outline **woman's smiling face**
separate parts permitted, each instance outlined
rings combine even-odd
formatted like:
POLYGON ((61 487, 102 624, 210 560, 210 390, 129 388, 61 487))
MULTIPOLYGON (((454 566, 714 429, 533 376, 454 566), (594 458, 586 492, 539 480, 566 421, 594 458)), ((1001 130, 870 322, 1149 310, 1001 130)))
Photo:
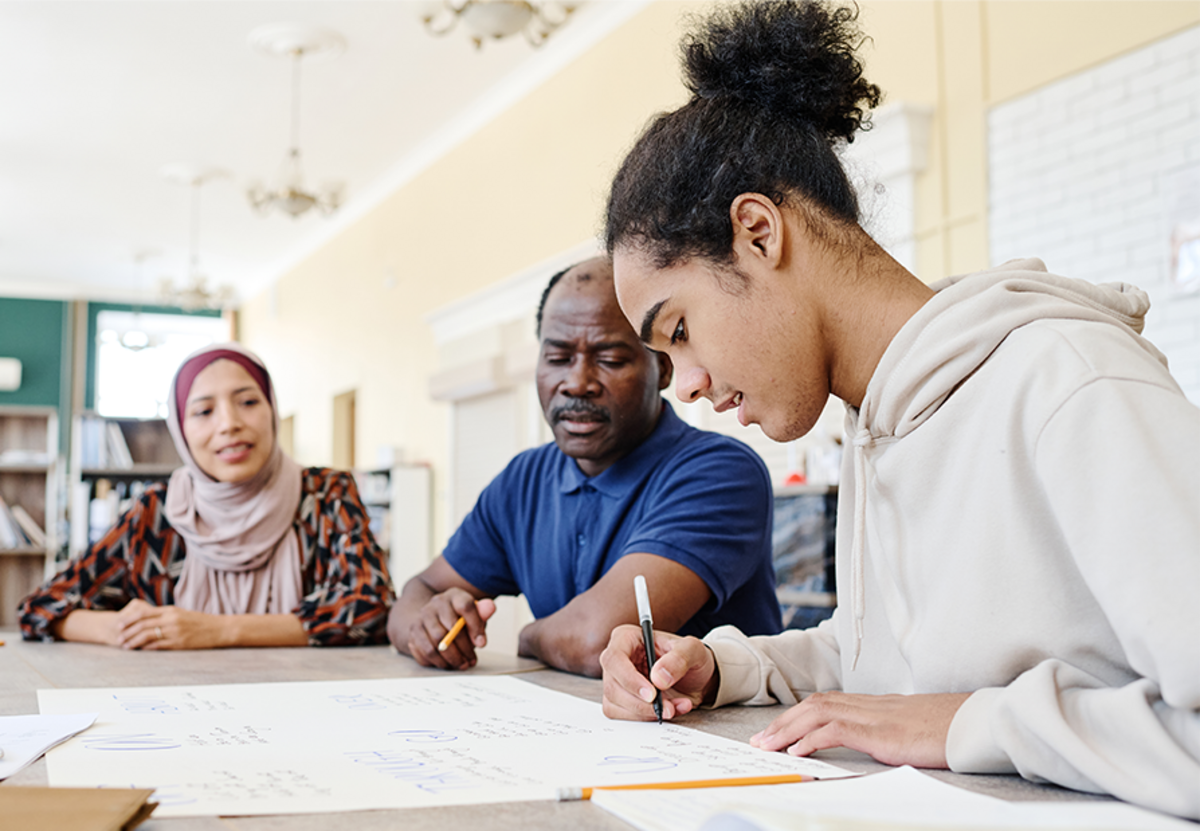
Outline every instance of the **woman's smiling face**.
POLYGON ((203 369, 196 377, 188 394, 182 425, 185 440, 196 464, 213 479, 228 483, 244 481, 256 475, 268 461, 274 445, 274 413, 263 392, 249 373, 240 365, 230 360, 218 359, 203 369))
POLYGON ((828 372, 819 322, 781 278, 718 269, 695 258, 661 270, 643 252, 620 246, 614 252, 615 281, 620 307, 648 347, 668 353, 675 367, 677 397, 685 403, 708 397, 718 412, 736 408, 741 424, 758 423, 766 435, 779 442, 803 436, 816 422, 829 396, 828 372))

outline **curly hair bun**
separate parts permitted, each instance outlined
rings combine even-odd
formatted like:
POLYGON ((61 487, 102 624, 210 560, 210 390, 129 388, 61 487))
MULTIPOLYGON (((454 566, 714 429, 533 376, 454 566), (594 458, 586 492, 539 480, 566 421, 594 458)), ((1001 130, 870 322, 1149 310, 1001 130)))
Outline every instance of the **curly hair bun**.
POLYGON ((864 39, 856 25, 857 9, 811 0, 750 0, 738 6, 719 8, 705 19, 681 44, 685 84, 695 97, 710 98, 725 96, 771 111, 782 117, 807 121, 831 142, 840 139, 851 141, 857 130, 869 127, 869 110, 879 104, 882 97, 879 88, 862 78, 863 67, 854 52, 864 39))

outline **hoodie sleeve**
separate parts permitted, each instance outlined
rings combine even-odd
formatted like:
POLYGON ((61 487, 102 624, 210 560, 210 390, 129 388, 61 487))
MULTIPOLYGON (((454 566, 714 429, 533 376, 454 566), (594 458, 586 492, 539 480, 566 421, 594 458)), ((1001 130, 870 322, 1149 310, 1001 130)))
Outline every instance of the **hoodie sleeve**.
POLYGON ((841 689, 840 653, 834 632, 839 612, 835 610, 833 617, 808 630, 789 630, 777 635, 749 637, 733 626, 719 627, 708 634, 703 640, 713 651, 720 675, 719 689, 713 707, 736 703, 752 705, 795 704, 807 693, 841 689))
POLYGON ((1200 577, 1200 411, 1168 383, 1103 377, 1082 385, 1053 410, 1036 442, 1036 471, 1070 554, 1116 635, 1133 677, 1123 685, 1106 684, 1077 667, 1051 658, 1038 663, 1005 687, 977 690, 956 714, 947 741, 947 762, 957 772, 1012 773, 1085 791, 1101 792, 1173 814, 1200 819, 1200 617, 1195 610, 1200 577))

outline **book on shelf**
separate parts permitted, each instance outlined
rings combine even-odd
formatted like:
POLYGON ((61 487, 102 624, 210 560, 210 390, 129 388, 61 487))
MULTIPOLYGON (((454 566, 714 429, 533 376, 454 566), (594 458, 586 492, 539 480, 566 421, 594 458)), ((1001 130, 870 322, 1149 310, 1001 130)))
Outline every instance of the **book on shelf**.
POLYGON ((25 534, 5 500, 0 495, 0 549, 19 549, 32 547, 32 542, 25 534))
POLYGON ((32 466, 49 465, 49 454, 43 451, 16 448, 0 451, 0 466, 16 466, 25 465, 32 466))
POLYGON ((106 422, 106 445, 108 452, 108 467, 120 469, 132 469, 133 461, 129 448, 119 424, 115 422, 106 422))
POLYGON ((133 461, 129 447, 119 423, 94 416, 83 416, 80 423, 80 438, 81 446, 80 459, 81 467, 88 469, 132 469, 133 461))
POLYGON ((10 509, 11 514, 32 545, 39 548, 45 548, 47 544, 46 534, 29 513, 21 505, 12 505, 10 509))

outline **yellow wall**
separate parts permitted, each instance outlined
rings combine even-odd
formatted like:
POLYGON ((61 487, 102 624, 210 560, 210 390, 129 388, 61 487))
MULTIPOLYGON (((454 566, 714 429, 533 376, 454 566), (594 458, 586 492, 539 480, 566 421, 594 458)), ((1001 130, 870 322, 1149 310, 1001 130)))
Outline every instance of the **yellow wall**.
MULTIPOLYGON (((357 465, 371 466, 379 445, 401 446, 408 460, 428 460, 434 464, 436 541, 444 541, 442 490, 447 456, 447 411, 429 399, 426 386, 437 359, 424 314, 583 241, 598 231, 608 177, 648 117, 683 101, 675 50, 682 16, 703 5, 661 1, 649 7, 466 142, 459 146, 241 310, 241 335, 271 366, 285 415, 295 414, 295 453, 302 463, 327 464, 331 460, 333 396, 357 388, 357 465)), ((917 195, 918 271, 926 280, 987 266, 986 114, 988 106, 1200 22, 1200 2, 1083 2, 871 0, 862 4, 862 24, 873 40, 863 47, 869 78, 885 89, 889 100, 928 104, 936 109, 930 169, 919 178, 917 195)))
POLYGON ((647 9, 393 195, 380 206, 243 307, 240 318, 241 339, 263 356, 276 381, 283 415, 294 414, 295 454, 303 464, 329 464, 332 458, 332 397, 349 389, 357 389, 357 466, 372 466, 380 444, 401 447, 407 461, 426 460, 434 465, 436 538, 443 541, 450 530, 441 526, 449 415, 445 406, 431 401, 426 390, 437 357, 425 314, 597 234, 606 185, 633 137, 654 113, 683 101, 674 55, 679 11, 688 4, 668 3, 647 9), (394 288, 384 286, 389 275, 395 278, 394 288))

